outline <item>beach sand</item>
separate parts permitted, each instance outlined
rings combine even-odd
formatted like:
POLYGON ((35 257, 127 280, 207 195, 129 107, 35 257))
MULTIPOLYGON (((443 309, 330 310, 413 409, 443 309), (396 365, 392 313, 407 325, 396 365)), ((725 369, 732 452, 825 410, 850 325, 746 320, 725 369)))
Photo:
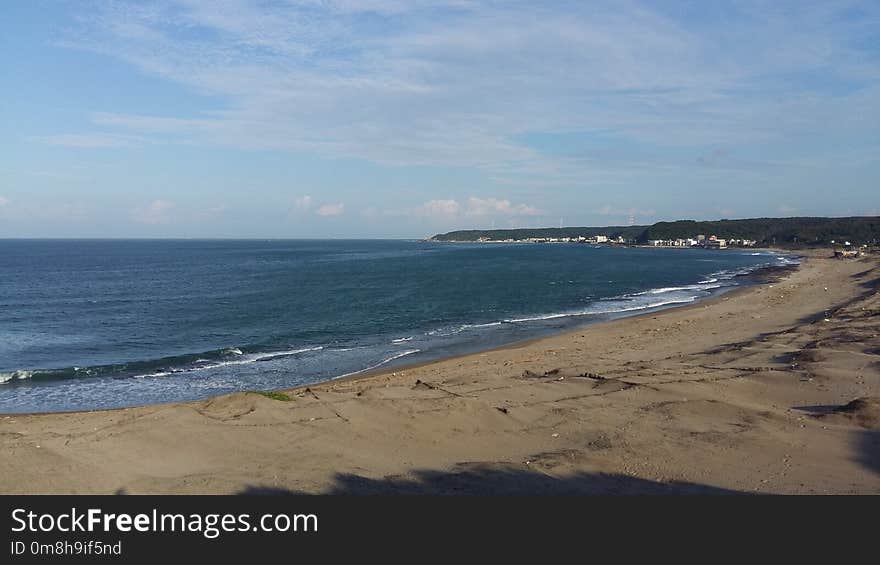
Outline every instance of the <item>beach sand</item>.
POLYGON ((684 307, 594 325, 572 333, 401 370, 292 390, 290 402, 242 392, 203 401, 84 413, 0 416, 0 493, 454 493, 483 494, 658 493, 880 493, 880 271, 877 257, 836 261, 825 251, 815 253, 782 279, 684 307))

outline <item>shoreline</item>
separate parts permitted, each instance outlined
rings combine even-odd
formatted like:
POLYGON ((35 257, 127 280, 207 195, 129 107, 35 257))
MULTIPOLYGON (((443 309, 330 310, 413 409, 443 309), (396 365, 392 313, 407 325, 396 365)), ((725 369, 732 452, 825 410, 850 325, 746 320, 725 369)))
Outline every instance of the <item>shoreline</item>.
POLYGON ((843 261, 816 252, 777 281, 741 288, 699 302, 593 324, 568 332, 404 368, 396 367, 288 389, 291 401, 274 400, 258 394, 234 393, 204 400, 95 411, 0 416, 0 487, 2 493, 403 493, 454 494, 733 493, 880 493, 880 412, 871 399, 880 397, 880 271, 877 257, 843 261))
MULTIPOLYGON (((378 377, 395 376, 400 373, 479 355, 509 351, 540 344, 546 340, 569 337, 584 330, 645 317, 653 317, 669 312, 707 307, 737 295, 747 293, 761 286, 778 282, 800 267, 800 264, 780 266, 768 266, 762 267, 743 276, 752 279, 767 277, 763 280, 755 280, 747 284, 728 287, 712 295, 686 303, 676 303, 647 309, 641 312, 588 322, 562 331, 516 341, 482 350, 455 354, 443 358, 407 363, 392 367, 379 367, 308 384, 265 391, 242 391, 246 394, 250 393, 277 392, 296 394, 311 388, 378 377)), ((795 255, 800 262, 806 260, 809 255, 795 255)), ((51 414, 56 412, 36 412, 28 414, 51 414)), ((110 410, 117 410, 125 408, 111 408, 110 410)), ((65 412, 74 413, 78 411, 65 412)))
POLYGON ((288 393, 299 393, 311 388, 316 388, 337 383, 353 382, 383 376, 394 376, 398 373, 422 368, 479 355, 514 350, 538 344, 543 341, 576 333, 584 329, 642 317, 655 316, 668 311, 689 309, 712 304, 727 296, 748 292, 754 287, 764 283, 755 283, 747 286, 731 287, 725 292, 687 303, 680 303, 658 307, 646 311, 611 319, 588 322, 582 325, 556 333, 550 333, 480 350, 449 355, 440 358, 408 363, 390 367, 382 366, 307 384, 268 390, 250 390, 219 394, 198 399, 183 401, 176 400, 139 405, 81 410, 17 412, 0 412, 0 417, 69 415, 114 412, 145 408, 205 402, 224 397, 239 394, 288 393))
MULTIPOLYGON (((688 302, 673 303, 649 308, 631 313, 620 312, 611 314, 605 319, 587 321, 556 331, 547 331, 538 335, 483 349, 473 349, 441 357, 412 362, 404 362, 396 366, 393 359, 377 367, 364 369, 351 373, 292 387, 248 390, 226 393, 189 400, 173 400, 116 407, 70 410, 14 412, 0 412, 0 418, 11 416, 92 413, 104 412, 207 401, 232 394, 254 394, 280 392, 288 393, 328 384, 362 379, 420 368, 447 361, 488 353, 515 349, 539 343, 544 340, 576 333, 585 329, 628 319, 654 315, 670 310, 686 309, 712 303, 724 296, 730 296, 779 279, 789 272, 798 268, 799 264, 763 266, 740 276, 749 282, 719 289, 707 296, 688 302)), ((776 249, 765 249, 776 254, 790 256, 802 261, 807 257, 776 249)))
MULTIPOLYGON (((553 332, 475 351, 454 354, 438 358, 401 364, 392 366, 381 366, 306 384, 267 390, 250 390, 227 393, 186 401, 175 400, 138 405, 82 410, 15 412, 0 412, 0 418, 22 416, 50 416, 56 414, 82 414, 123 411, 141 408, 156 407, 203 402, 235 394, 288 393, 300 392, 310 388, 337 383, 350 382, 379 376, 392 375, 402 372, 426 367, 482 354, 513 350, 537 344, 545 340, 573 334, 584 329, 626 320, 655 315, 672 310, 682 310, 710 304, 726 296, 748 291, 754 287, 764 283, 754 283, 746 286, 729 287, 727 291, 686 303, 679 303, 657 307, 633 314, 610 319, 587 322, 574 328, 568 328, 560 332, 553 332)), ((763 269, 774 269, 777 267, 767 267, 763 269)))
MULTIPOLYGON (((478 355, 518 349, 538 344, 545 340, 572 335, 585 329, 637 318, 652 316, 675 310, 684 310, 714 303, 726 296, 747 292, 756 286, 769 283, 760 283, 730 287, 726 291, 685 303, 677 303, 651 308, 635 313, 608 319, 591 321, 559 332, 553 332, 480 350, 456 354, 436 359, 407 363, 392 367, 378 367, 309 384, 269 391, 244 391, 248 392, 291 392, 304 390, 307 388, 340 382, 352 381, 379 376, 388 375, 478 355)), ((32 414, 50 414, 54 412, 36 412, 32 414)), ((774 269, 778 267, 766 267, 759 270, 774 269)))

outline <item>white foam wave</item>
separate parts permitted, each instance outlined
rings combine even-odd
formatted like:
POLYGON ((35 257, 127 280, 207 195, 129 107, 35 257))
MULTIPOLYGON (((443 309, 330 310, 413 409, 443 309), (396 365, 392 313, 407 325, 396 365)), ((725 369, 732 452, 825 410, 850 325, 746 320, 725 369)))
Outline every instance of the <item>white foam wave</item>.
POLYGON ((17 371, 5 372, 0 372, 0 384, 10 383, 16 381, 30 379, 33 375, 33 371, 21 370, 15 370, 17 371))
POLYGON ((412 340, 414 338, 411 336, 407 337, 394 339, 390 342, 397 344, 400 343, 404 343, 412 340))
POLYGON ((615 313, 641 310, 655 308, 671 304, 689 303, 697 300, 698 296, 686 296, 688 297, 675 298, 671 298, 667 300, 662 300, 658 302, 654 302, 628 307, 612 309, 600 310, 586 312, 583 314, 611 314, 615 313))
POLYGON ((651 302, 645 302, 629 306, 621 305, 618 307, 589 309, 581 311, 549 314, 521 318, 509 319, 504 320, 505 323, 519 323, 535 321, 541 321, 569 317, 574 317, 603 314, 611 314, 655 308, 671 304, 688 303, 695 301, 699 296, 686 296, 682 297, 672 297, 666 300, 662 300, 651 302))
MULTIPOLYGON (((699 290, 704 291, 718 288, 722 285, 714 284, 707 282, 698 284, 675 287, 666 287, 654 289, 647 291, 648 294, 661 294, 680 291, 695 290, 699 290)), ((716 278, 713 282, 717 282, 716 278)))
POLYGON ((297 349, 257 355, 253 361, 266 361, 279 358, 297 355, 297 354, 323 350, 323 346, 316 346, 314 347, 297 349))
POLYGON ((581 315, 584 313, 557 313, 555 314, 550 314, 542 315, 531 317, 508 319, 503 320, 504 323, 519 323, 533 321, 538 321, 574 316, 581 315))
POLYGON ((412 349, 414 350, 409 350, 396 354, 385 359, 376 364, 363 369, 334 377, 334 380, 337 379, 355 375, 370 371, 380 367, 397 359, 420 352, 420 349, 412 349))
POLYGON ((453 336, 468 330, 498 326, 499 326, 506 321, 495 321, 495 322, 472 324, 465 324, 452 328, 443 328, 429 331, 425 333, 425 335, 432 336, 446 337, 453 336))
MULTIPOLYGON (((263 362, 296 355, 303 353, 322 350, 323 346, 312 347, 281 351, 246 355, 242 353, 236 354, 244 358, 232 360, 215 362, 209 362, 201 365, 171 370, 165 370, 161 369, 151 373, 136 375, 133 378, 147 378, 162 377, 174 374, 194 372, 230 366, 245 365, 257 362, 263 362)), ((235 350, 240 352, 240 349, 235 348, 235 350)))
POLYGON ((755 264, 757 265, 733 270, 724 270, 713 273, 709 276, 717 279, 721 281, 728 281, 740 276, 747 275, 758 269, 768 266, 768 264, 755 264))
POLYGON ((147 374, 135 375, 134 378, 154 378, 165 377, 174 373, 167 371, 155 371, 157 372, 147 374))
POLYGON ((470 324, 465 324, 461 326, 461 330, 476 328, 490 327, 497 326, 502 324, 502 322, 490 322, 492 323, 470 324))
MULTIPOLYGON (((696 284, 670 287, 661 287, 647 290, 626 295, 623 297, 628 297, 664 294, 685 291, 707 291, 721 287, 721 284, 714 284, 719 282, 718 278, 712 277, 696 284)), ((611 297, 604 300, 618 300, 620 297, 611 297)))
MULTIPOLYGON (((580 311, 553 313, 505 319, 501 321, 482 324, 467 324, 454 328, 443 328, 426 332, 428 336, 450 337, 470 328, 480 328, 510 324, 543 321, 569 317, 617 313, 651 309, 673 304, 683 304, 695 301, 709 291, 731 285, 730 280, 738 276, 746 275, 757 269, 771 265, 771 262, 738 269, 722 270, 706 275, 704 279, 695 284, 678 286, 654 288, 620 297, 609 297, 598 304, 612 304, 612 307, 595 307, 580 311), (634 297, 648 298, 650 296, 658 299, 639 303, 634 297), (696 290, 696 294, 687 293, 696 290)), ((754 253, 751 255, 766 255, 783 264, 797 264, 798 260, 792 257, 770 253, 754 253)))

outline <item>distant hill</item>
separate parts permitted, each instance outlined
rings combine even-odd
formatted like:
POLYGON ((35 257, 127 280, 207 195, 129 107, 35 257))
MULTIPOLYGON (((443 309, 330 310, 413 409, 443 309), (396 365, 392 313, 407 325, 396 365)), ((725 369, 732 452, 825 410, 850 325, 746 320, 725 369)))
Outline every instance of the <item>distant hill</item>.
POLYGON ((435 241, 465 242, 478 240, 482 238, 493 240, 540 238, 555 238, 602 235, 614 238, 621 236, 626 240, 642 243, 652 240, 686 238, 700 234, 708 236, 715 235, 720 238, 751 239, 763 246, 796 246, 829 245, 833 242, 849 241, 855 244, 877 244, 880 239, 880 216, 859 216, 838 218, 818 217, 766 218, 708 221, 681 220, 669 222, 659 222, 649 226, 568 227, 564 228, 533 228, 498 230, 464 230, 435 235, 431 239, 435 241))
POLYGON ((790 218, 765 218, 732 220, 702 221, 682 220, 670 222, 659 222, 647 228, 638 239, 642 241, 689 237, 695 234, 716 235, 720 238, 753 239, 761 245, 829 245, 832 241, 839 242, 848 241, 861 244, 869 243, 874 244, 880 239, 880 217, 852 217, 838 218, 816 217, 794 217, 790 218))
POLYGON ((616 238, 621 235, 625 239, 635 239, 649 227, 643 226, 574 227, 554 228, 530 228, 487 230, 460 230, 436 235, 429 239, 436 241, 456 241, 460 242, 477 241, 482 238, 487 238, 493 240, 503 240, 508 239, 521 240, 531 238, 557 238, 602 235, 616 238))

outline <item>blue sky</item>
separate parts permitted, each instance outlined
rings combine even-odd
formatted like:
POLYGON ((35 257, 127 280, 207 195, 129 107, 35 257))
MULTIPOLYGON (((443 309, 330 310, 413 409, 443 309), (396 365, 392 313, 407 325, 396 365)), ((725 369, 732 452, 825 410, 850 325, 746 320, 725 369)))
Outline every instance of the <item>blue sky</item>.
POLYGON ((620 224, 684 218, 705 219, 763 216, 880 214, 880 3, 869 2, 541 2, 442 0, 163 0, 155 2, 34 0, 3 2, 0 39, 0 237, 419 237, 458 228, 620 224))

